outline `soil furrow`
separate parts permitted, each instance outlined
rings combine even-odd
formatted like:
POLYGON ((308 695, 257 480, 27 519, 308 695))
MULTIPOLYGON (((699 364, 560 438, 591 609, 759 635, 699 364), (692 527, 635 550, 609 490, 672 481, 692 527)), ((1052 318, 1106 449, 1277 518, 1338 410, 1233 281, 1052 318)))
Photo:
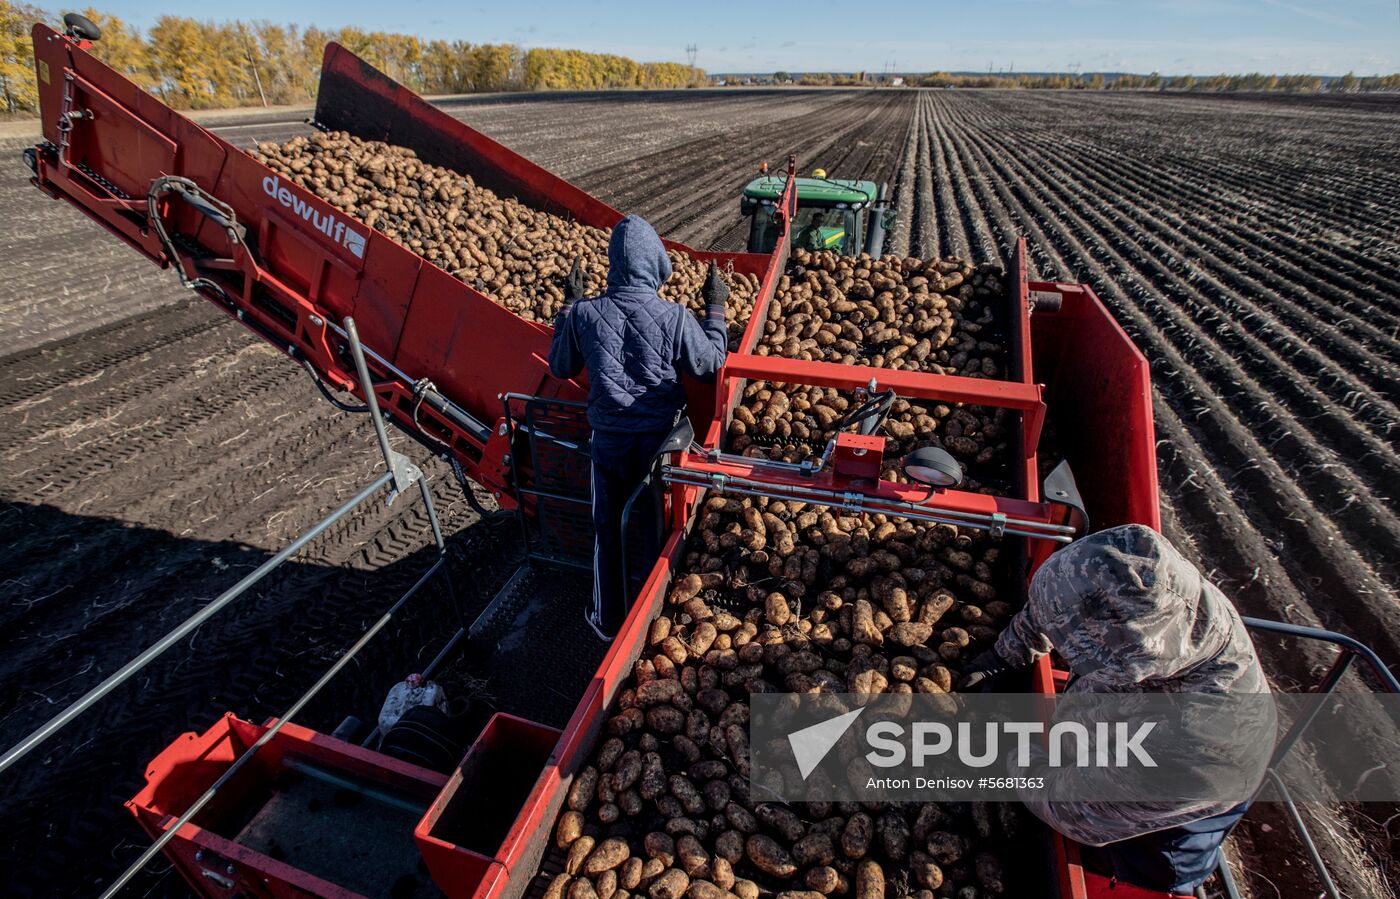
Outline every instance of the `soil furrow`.
MULTIPOLYGON (((1365 621, 1368 631, 1385 635, 1379 642, 1389 658, 1400 658, 1399 630, 1390 623, 1397 609, 1389 594, 1390 575, 1379 575, 1299 489, 1292 476, 1275 461, 1278 441, 1267 447, 1256 436, 1252 425, 1240 421, 1217 401, 1217 389, 1198 372, 1200 341, 1188 328, 1173 326, 1165 333, 1150 313, 1163 307, 1140 294, 1135 300, 1113 278, 1105 278, 1099 293, 1110 303, 1133 338, 1154 363, 1154 376, 1181 380, 1180 394, 1194 405, 1180 410, 1183 418, 1210 418, 1214 463, 1240 482, 1241 496, 1257 510, 1246 516, 1255 526, 1275 532, 1274 541, 1294 548, 1290 561, 1296 582, 1305 583, 1322 578, 1309 592, 1315 611, 1352 621, 1352 628, 1365 621)), ((960 135, 979 148, 984 161, 996 168, 1013 187, 1023 217, 1034 215, 1044 229, 1049 246, 1063 246, 1065 265, 1104 265, 1093 258, 1068 225, 1100 241, 1095 232, 1062 207, 1052 211, 1033 189, 1039 181, 1035 174, 999 149, 984 145, 979 136, 966 132, 960 135)), ((1098 243, 1114 269, 1130 271, 1104 243, 1098 243)), ((1383 547, 1387 539, 1374 534, 1363 535, 1365 543, 1376 536, 1383 547)))

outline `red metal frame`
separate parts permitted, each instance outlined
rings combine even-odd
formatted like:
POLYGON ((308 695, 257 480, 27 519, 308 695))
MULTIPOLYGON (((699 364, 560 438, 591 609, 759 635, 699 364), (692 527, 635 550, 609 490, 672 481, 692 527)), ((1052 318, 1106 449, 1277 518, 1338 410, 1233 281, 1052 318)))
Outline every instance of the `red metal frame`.
MULTIPOLYGON (((43 133, 51 148, 40 147, 35 183, 52 196, 69 201, 158 265, 175 264, 218 285, 202 293, 281 350, 305 358, 330 385, 354 394, 358 383, 333 325, 352 315, 364 340, 381 407, 390 420, 450 447, 467 473, 513 509, 504 442, 493 439, 500 414, 499 395, 510 392, 575 399, 585 398, 584 381, 555 379, 547 370, 549 327, 525 321, 441 269, 279 176, 234 146, 171 110, 50 27, 38 24, 33 31, 43 133), (193 238, 214 260, 170 259, 147 220, 147 189, 161 175, 188 178, 231 207, 256 241, 256 254, 182 201, 167 199, 157 204, 171 228, 193 238), (442 394, 485 426, 479 433, 419 401, 414 384, 429 379, 442 394), (85 112, 68 127, 66 112, 85 112)), ((469 172, 480 182, 543 209, 599 227, 612 227, 619 212, 423 101, 340 46, 331 43, 325 54, 318 114, 334 126, 412 146, 423 158, 469 172)), ((766 309, 781 264, 776 257, 750 254, 701 253, 669 240, 668 247, 761 279, 757 305, 766 309)))
POLYGON ((1034 454, 1045 414, 1041 385, 1037 384, 886 369, 867 366, 796 360, 772 356, 742 355, 736 359, 731 358, 721 374, 724 379, 759 379, 774 382, 830 387, 847 391, 872 387, 877 391, 892 389, 903 397, 1006 408, 1021 412, 1025 420, 1022 448, 1023 458, 1034 454))
MULTIPOLYGON (((414 838, 435 882, 450 899, 464 899, 473 895, 482 883, 494 884, 504 877, 527 849, 533 833, 521 827, 519 816, 514 816, 512 825, 496 847, 471 849, 453 843, 439 825, 465 786, 464 771, 471 771, 473 758, 489 764, 488 754, 509 754, 512 765, 542 772, 536 780, 543 779, 547 761, 558 741, 562 731, 515 716, 497 713, 489 721, 468 751, 461 766, 451 776, 414 831, 414 838)), ((485 808, 481 814, 508 813, 508 809, 485 808)), ((521 796, 518 801, 524 802, 528 796, 521 796)), ((497 796, 502 803, 507 797, 497 796)))
MULTIPOLYGON (((343 899, 356 899, 358 894, 233 841, 240 816, 238 808, 250 792, 270 789, 269 784, 289 754, 421 798, 425 804, 444 788, 446 776, 335 739, 294 724, 287 724, 201 813, 196 822, 185 825, 166 847, 165 853, 196 894, 223 899, 237 895, 294 899, 311 895, 343 899)), ((216 779, 270 728, 272 721, 260 726, 228 714, 202 734, 186 733, 160 753, 146 770, 146 786, 126 804, 148 836, 154 839, 175 822, 216 779)))
MULTIPOLYGON (((834 492, 855 491, 877 504, 881 502, 898 503, 916 503, 930 510, 979 515, 1001 514, 1014 518, 1048 524, 1060 524, 1064 517, 1061 507, 1047 503, 1035 503, 998 495, 947 489, 932 490, 927 486, 875 480, 864 481, 844 478, 830 469, 808 477, 796 472, 776 471, 759 459, 741 459, 730 457, 715 462, 695 453, 679 454, 674 468, 680 471, 756 480, 782 487, 811 488, 834 492)), ((888 514, 899 515, 897 510, 888 514)))
MULTIPOLYGON (((550 329, 518 318, 482 294, 275 174, 241 151, 173 111, 88 54, 83 46, 43 25, 33 29, 44 137, 34 182, 53 197, 66 199, 158 265, 177 264, 221 287, 205 295, 279 348, 309 361, 330 385, 353 392, 357 384, 332 324, 351 314, 373 355, 370 363, 385 413, 412 431, 414 416, 428 436, 449 445, 468 473, 512 507, 498 397, 509 392, 582 399, 585 384, 550 377, 545 360, 550 329), (145 194, 155 177, 187 177, 230 206, 256 239, 256 255, 184 202, 160 201, 162 217, 213 257, 196 267, 185 259, 170 259, 146 220, 145 194), (414 380, 429 377, 451 401, 489 428, 478 434, 415 399, 414 380)), ((1007 408, 1020 412, 1021 461, 1014 499, 942 490, 937 499, 946 508, 1048 520, 1048 506, 1039 502, 1036 451, 1044 422, 1052 421, 1062 451, 1080 474, 1080 486, 1096 527, 1132 521, 1159 526, 1148 365, 1090 290, 1081 286, 1028 281, 1023 242, 1017 244, 1010 271, 1011 380, 996 381, 787 360, 753 354, 769 321, 772 297, 787 260, 787 241, 772 255, 701 253, 668 241, 670 247, 760 278, 762 285, 740 344, 715 386, 687 384, 696 431, 706 446, 717 447, 746 380, 755 379, 856 389, 873 383, 908 397, 1007 408), (1030 290, 1061 296, 1058 312, 1027 314, 1030 290)), ((479 182, 535 206, 600 227, 613 225, 617 211, 426 103, 337 45, 325 52, 317 117, 329 126, 411 147, 427 161, 469 171, 479 182)), ((533 872, 572 777, 585 761, 619 689, 626 680, 679 561, 699 489, 677 485, 672 498, 672 530, 662 555, 497 854, 470 885, 455 883, 453 895, 518 896, 533 872)), ((228 715, 204 735, 185 734, 151 763, 147 787, 127 805, 153 837, 263 731, 228 715)), ((219 815, 218 801, 174 840, 168 853, 197 892, 219 896, 194 852, 209 850, 263 884, 250 894, 345 896, 344 890, 238 846, 205 825, 219 815)), ((264 750, 273 764, 288 747, 435 795, 445 778, 290 725, 264 750)), ((1073 846, 1056 838, 1064 897, 1098 897, 1107 883, 1080 870, 1073 846)), ((906 499, 925 492, 890 483, 864 486, 866 495, 906 499)), ((681 464, 694 470, 745 471, 743 463, 714 463, 687 453, 681 464)), ((1045 661, 1038 670, 1039 688, 1049 693, 1054 677, 1045 661)), ((789 216, 796 203, 794 178, 780 201, 789 216)), ((1035 548, 1031 562, 1042 561, 1049 548, 1035 548)))

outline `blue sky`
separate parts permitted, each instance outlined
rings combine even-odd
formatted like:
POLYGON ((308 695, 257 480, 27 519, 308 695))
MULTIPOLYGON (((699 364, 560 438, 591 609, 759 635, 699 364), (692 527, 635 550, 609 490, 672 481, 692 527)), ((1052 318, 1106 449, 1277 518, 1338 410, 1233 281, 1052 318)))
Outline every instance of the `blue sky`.
POLYGON ((697 64, 710 71, 903 70, 1121 71, 1204 74, 1259 71, 1331 74, 1400 71, 1400 0, 948 0, 811 1, 791 5, 723 0, 676 2, 557 0, 530 3, 432 2, 428 0, 241 0, 237 4, 156 0, 94 0, 94 5, 145 28, 164 12, 210 19, 269 20, 330 28, 348 25, 481 43, 502 42, 618 53, 645 61, 685 61, 686 44, 698 46, 697 64))

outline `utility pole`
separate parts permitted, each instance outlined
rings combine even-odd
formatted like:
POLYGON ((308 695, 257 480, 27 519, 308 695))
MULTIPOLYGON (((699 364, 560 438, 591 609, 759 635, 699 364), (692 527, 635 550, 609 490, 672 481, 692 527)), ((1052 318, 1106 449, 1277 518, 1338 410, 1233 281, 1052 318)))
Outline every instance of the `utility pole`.
POLYGON ((247 33, 240 22, 239 31, 244 40, 245 53, 253 73, 262 104, 264 108, 268 108, 268 103, 261 80, 259 72, 251 51, 251 43, 247 33))
POLYGON ((685 47, 690 69, 694 69, 695 68, 698 51, 698 46, 694 44, 690 44, 685 47))

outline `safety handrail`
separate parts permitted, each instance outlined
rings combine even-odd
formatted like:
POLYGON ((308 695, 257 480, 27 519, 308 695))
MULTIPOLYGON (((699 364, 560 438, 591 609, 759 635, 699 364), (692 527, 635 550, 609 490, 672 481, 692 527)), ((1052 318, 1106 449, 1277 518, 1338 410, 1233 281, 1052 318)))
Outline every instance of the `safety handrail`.
MULTIPOLYGON (((1386 692, 1400 694, 1400 681, 1371 648, 1350 636, 1327 630, 1243 616, 1243 623, 1250 632, 1273 634, 1300 640, 1312 640, 1332 644, 1341 651, 1319 683, 1308 691, 1325 697, 1333 694, 1343 678, 1358 659, 1364 662, 1380 681, 1386 692)), ((1276 770, 1321 712, 1323 703, 1313 703, 1308 713, 1292 724, 1276 748, 1266 775, 1266 783, 1276 790, 1285 806, 1294 830, 1302 843, 1329 899, 1343 899, 1291 794, 1276 770)), ((1229 899, 1240 899, 1240 894, 1228 867, 1228 862, 1222 857, 1218 871, 1222 887, 1229 899)))

